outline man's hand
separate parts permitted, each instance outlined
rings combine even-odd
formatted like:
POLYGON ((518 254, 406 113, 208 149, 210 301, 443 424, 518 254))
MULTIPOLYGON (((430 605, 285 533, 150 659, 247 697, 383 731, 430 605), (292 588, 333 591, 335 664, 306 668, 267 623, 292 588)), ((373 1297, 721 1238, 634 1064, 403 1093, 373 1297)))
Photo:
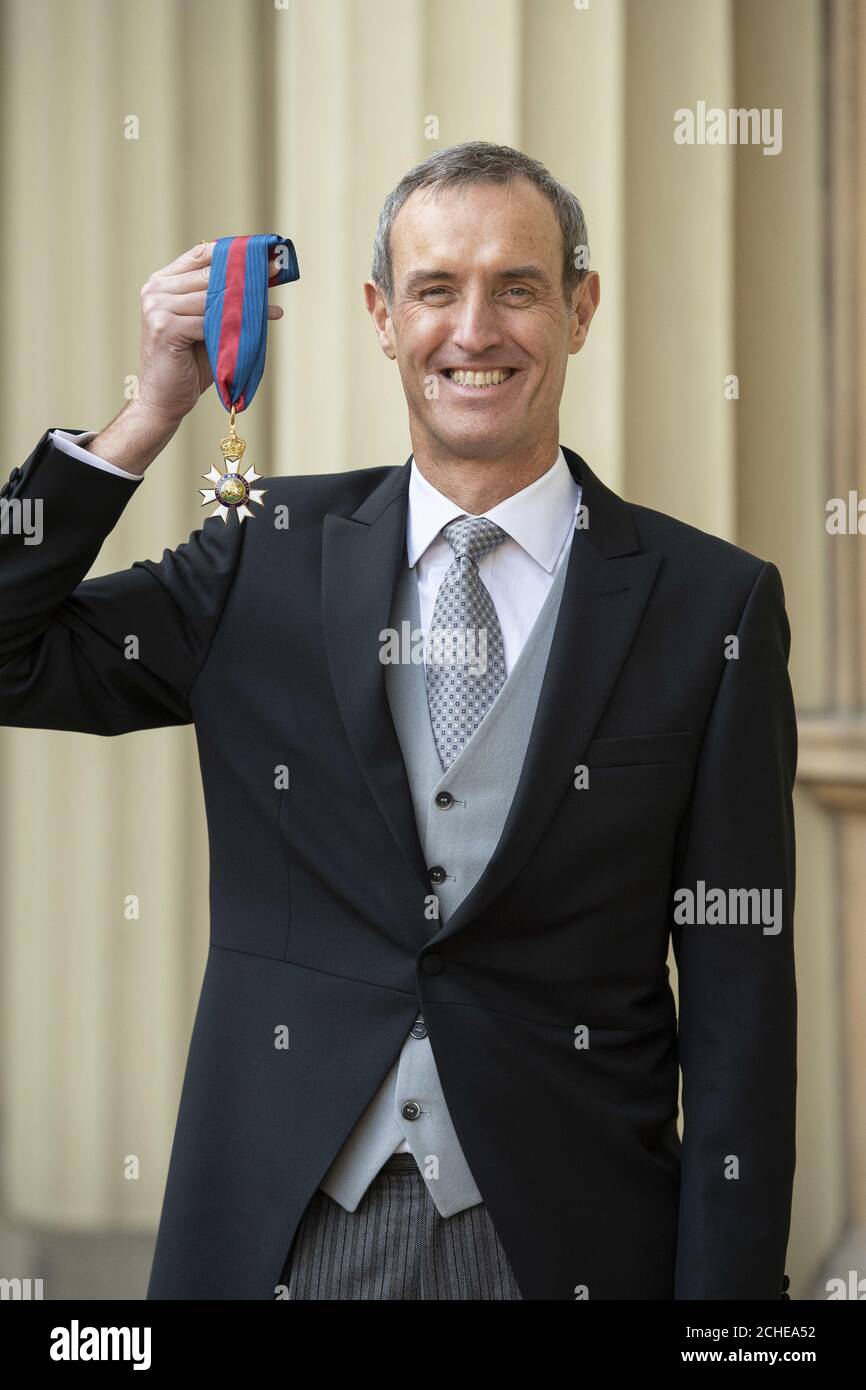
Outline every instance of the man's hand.
MULTIPOLYGON (((214 242, 202 242, 150 276, 141 290, 141 335, 138 397, 85 447, 91 452, 132 473, 141 475, 169 441, 182 421, 214 380, 204 342, 204 314, 214 242)), ((283 309, 269 304, 268 319, 282 318, 283 309)), ((276 272, 275 256, 270 257, 268 278, 276 272)))
MULTIPOLYGON (((177 426, 185 415, 192 410, 200 396, 214 381, 204 343, 204 315, 214 242, 203 242, 151 275, 141 290, 142 327, 139 403, 155 416, 177 426)), ((277 306, 268 306, 268 318, 281 318, 283 311, 277 306)), ((269 264, 269 277, 276 271, 273 255, 269 264)))

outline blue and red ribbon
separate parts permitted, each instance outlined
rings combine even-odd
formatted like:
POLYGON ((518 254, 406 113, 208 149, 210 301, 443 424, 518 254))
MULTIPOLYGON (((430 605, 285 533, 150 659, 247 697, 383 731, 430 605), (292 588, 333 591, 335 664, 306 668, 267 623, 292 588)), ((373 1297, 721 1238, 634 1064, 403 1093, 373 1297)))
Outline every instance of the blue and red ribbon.
POLYGON ((300 278, 297 258, 292 241, 274 234, 222 237, 214 244, 204 317, 204 339, 217 391, 225 408, 241 412, 251 403, 264 371, 267 341, 268 289, 300 278), (286 248, 278 254, 278 270, 268 279, 268 261, 273 247, 286 248))

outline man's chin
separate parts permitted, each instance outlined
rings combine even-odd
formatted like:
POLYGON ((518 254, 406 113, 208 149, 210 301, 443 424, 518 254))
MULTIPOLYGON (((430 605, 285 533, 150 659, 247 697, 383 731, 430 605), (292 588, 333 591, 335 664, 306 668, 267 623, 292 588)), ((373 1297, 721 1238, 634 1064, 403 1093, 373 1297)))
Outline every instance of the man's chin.
POLYGON ((520 446, 524 431, 499 427, 494 430, 477 428, 472 428, 470 423, 466 422, 446 431, 437 430, 436 435, 441 447, 454 456, 470 459, 490 458, 495 459, 511 453, 520 446))

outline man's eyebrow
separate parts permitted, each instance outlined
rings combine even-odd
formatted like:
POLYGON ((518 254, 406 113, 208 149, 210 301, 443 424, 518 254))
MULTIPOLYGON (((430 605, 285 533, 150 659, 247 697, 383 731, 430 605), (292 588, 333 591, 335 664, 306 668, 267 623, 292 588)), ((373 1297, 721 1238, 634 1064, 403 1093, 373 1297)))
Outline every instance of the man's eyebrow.
MULTIPOLYGON (((454 273, 440 268, 414 270, 407 278, 404 285, 404 293, 411 293, 422 285, 434 280, 453 282, 458 278, 454 273)), ((497 272, 496 278, 501 280, 510 279, 528 279, 545 286, 549 285, 548 277, 538 266, 530 264, 520 266, 510 267, 497 272)))
POLYGON ((518 278, 529 279, 545 285, 549 283, 547 276, 540 267, 530 264, 512 267, 499 272, 499 278, 504 279, 518 278))
POLYGON ((410 292, 421 285, 435 279, 454 281, 457 277, 452 273, 444 269, 431 268, 433 269, 418 269, 408 275, 404 285, 404 292, 410 292))

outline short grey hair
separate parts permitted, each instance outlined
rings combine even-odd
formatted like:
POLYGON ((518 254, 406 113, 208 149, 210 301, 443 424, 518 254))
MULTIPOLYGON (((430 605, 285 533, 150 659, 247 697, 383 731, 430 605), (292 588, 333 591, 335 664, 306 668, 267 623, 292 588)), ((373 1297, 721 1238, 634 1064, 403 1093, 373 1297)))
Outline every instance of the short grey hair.
POLYGON ((422 188, 441 188, 485 182, 507 184, 520 177, 528 179, 551 202, 560 226, 563 246, 562 287, 566 302, 570 304, 572 292, 588 273, 589 261, 588 231, 581 204, 575 195, 557 181, 541 162, 511 147, 483 141, 470 141, 434 153, 406 173, 386 199, 379 216, 374 243, 371 278, 381 291, 390 312, 394 288, 390 236, 395 217, 411 194, 422 188))

